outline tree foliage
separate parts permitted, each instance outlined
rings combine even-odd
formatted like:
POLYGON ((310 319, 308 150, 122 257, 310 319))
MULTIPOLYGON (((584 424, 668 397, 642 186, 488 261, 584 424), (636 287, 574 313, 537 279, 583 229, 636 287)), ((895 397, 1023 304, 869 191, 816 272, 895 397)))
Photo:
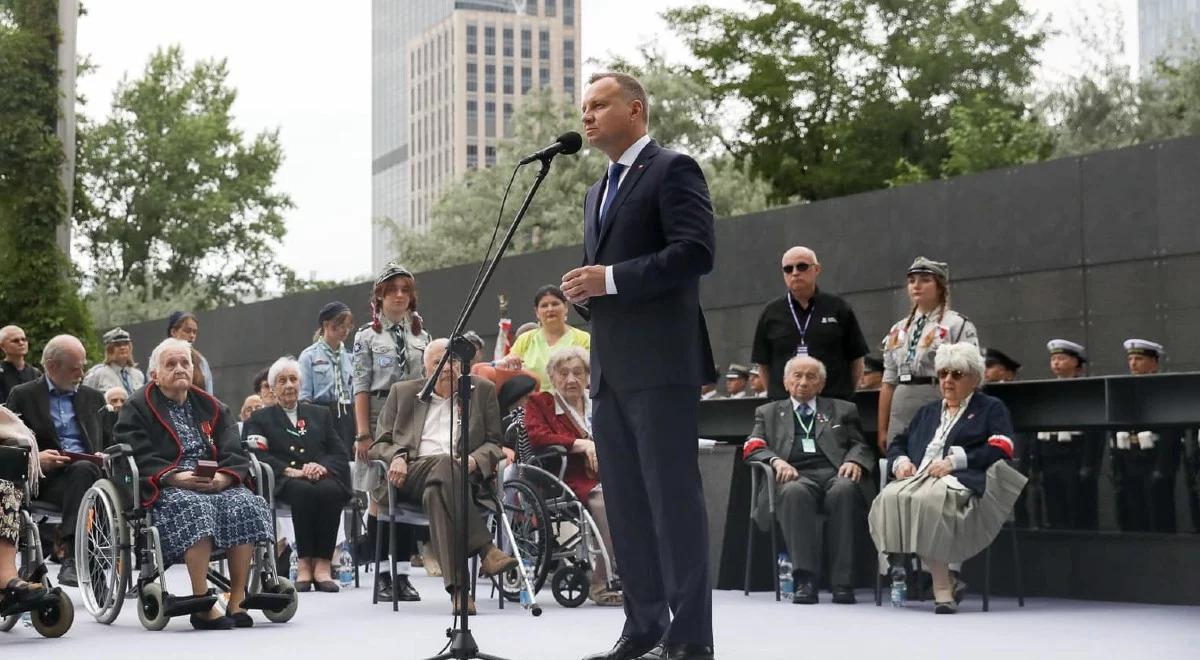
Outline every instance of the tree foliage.
POLYGON ((57 244, 56 231, 66 219, 66 197, 59 173, 65 157, 55 129, 59 117, 57 47, 60 37, 57 25, 57 3, 52 0, 7 0, 0 4, 0 323, 22 325, 30 339, 33 356, 50 337, 62 333, 77 335, 96 355, 96 343, 90 319, 77 294, 72 268, 57 244))
POLYGON ((292 206, 290 199, 273 186, 283 155, 276 130, 248 137, 233 126, 231 110, 237 93, 228 83, 225 60, 204 60, 188 65, 179 46, 154 52, 140 78, 122 81, 116 89, 109 118, 94 125, 83 125, 78 174, 83 195, 77 195, 76 221, 79 247, 86 256, 91 285, 119 283, 123 290, 140 292, 146 303, 165 292, 199 287, 204 293, 201 308, 234 302, 261 293, 268 282, 287 277, 288 270, 275 262, 274 253, 285 232, 282 212, 292 206))
POLYGON ((956 105, 977 102, 1006 106, 1030 83, 1037 50, 1046 38, 1017 0, 754 0, 747 12, 700 5, 668 11, 666 18, 687 43, 709 80, 713 95, 742 112, 734 153, 771 184, 777 201, 794 195, 815 200, 879 188, 896 175, 898 162, 939 177, 951 154, 950 135, 956 105))

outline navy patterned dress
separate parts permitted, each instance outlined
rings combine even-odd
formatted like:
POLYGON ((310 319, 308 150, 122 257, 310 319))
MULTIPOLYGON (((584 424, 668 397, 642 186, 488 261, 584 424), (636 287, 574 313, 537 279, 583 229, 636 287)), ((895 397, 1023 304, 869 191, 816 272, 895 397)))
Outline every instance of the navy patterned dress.
MULTIPOLYGON (((173 487, 165 487, 152 507, 155 523, 159 531, 164 561, 170 564, 179 563, 188 549, 205 537, 212 537, 215 550, 273 539, 271 514, 264 499, 243 486, 237 485, 217 493, 205 493, 173 487)), ((204 436, 194 418, 190 405, 168 400, 166 407, 167 420, 181 441, 184 450, 177 467, 185 471, 195 469, 198 460, 212 459, 211 443, 204 436)))

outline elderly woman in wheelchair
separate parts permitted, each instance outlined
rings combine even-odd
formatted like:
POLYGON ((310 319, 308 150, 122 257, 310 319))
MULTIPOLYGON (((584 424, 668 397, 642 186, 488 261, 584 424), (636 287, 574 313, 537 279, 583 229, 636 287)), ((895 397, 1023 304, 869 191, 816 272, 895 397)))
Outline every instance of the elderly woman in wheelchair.
MULTIPOLYGON (((139 586, 142 623, 149 629, 165 627, 167 618, 188 613, 194 629, 209 630, 253 626, 247 607, 263 608, 269 618, 294 609, 294 589, 274 576, 273 562, 256 560, 256 547, 271 545, 274 538, 272 513, 266 501, 246 486, 253 483, 252 462, 241 445, 234 417, 226 406, 192 384, 194 366, 188 343, 168 338, 150 356, 155 380, 132 395, 120 414, 115 433, 118 447, 127 444, 138 479, 133 516, 136 522, 139 506, 153 523, 132 541, 143 557, 139 586), (169 564, 184 562, 191 580, 191 597, 174 597, 165 593, 161 574, 169 564), (215 550, 223 550, 229 569, 228 579, 209 570, 215 550), (265 606, 262 594, 249 595, 252 562, 265 572, 254 583, 270 593, 265 606), (209 579, 230 596, 223 615, 215 606, 217 598, 207 589, 209 579)), ((86 520, 81 511, 81 527, 95 520, 95 496, 85 499, 84 507, 93 507, 86 520)), ((96 561, 88 561, 89 570, 94 570, 96 561)), ((89 534, 89 547, 97 546, 89 534)))
POLYGON ((9 631, 25 612, 29 612, 34 629, 44 637, 59 637, 69 630, 73 622, 73 606, 69 597, 58 588, 51 588, 41 552, 40 536, 29 513, 22 505, 29 495, 29 489, 36 489, 40 473, 36 441, 32 432, 8 408, 0 407, 0 631, 9 631), (23 562, 19 570, 17 565, 18 554, 23 562))
MULTIPOLYGON (((554 456, 566 455, 565 469, 557 470, 563 486, 561 495, 552 491, 544 493, 548 504, 573 497, 586 508, 591 520, 580 511, 576 526, 591 533, 593 526, 603 545, 602 561, 594 562, 588 593, 592 601, 601 606, 619 606, 623 604, 622 594, 614 587, 607 565, 613 556, 611 536, 605 512, 603 494, 599 485, 599 466, 591 430, 591 401, 588 395, 590 380, 590 360, 586 350, 573 346, 556 349, 551 353, 546 368, 553 390, 532 395, 526 403, 524 423, 529 440, 537 457, 532 463, 548 468, 554 456)), ((556 598, 560 579, 555 579, 556 598)))

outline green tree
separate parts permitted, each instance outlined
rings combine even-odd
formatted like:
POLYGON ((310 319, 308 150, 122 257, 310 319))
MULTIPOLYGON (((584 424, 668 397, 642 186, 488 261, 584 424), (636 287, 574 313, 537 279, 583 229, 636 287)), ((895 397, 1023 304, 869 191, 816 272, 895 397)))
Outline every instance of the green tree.
POLYGON ((31 352, 35 359, 43 343, 56 334, 67 333, 80 337, 95 356, 97 346, 90 318, 77 294, 77 285, 71 265, 58 248, 55 231, 66 218, 66 197, 59 174, 65 155, 54 130, 59 116, 57 50, 60 39, 57 23, 57 3, 52 0, 5 0, 0 3, 0 193, 0 323, 22 325, 33 344, 31 352))
POLYGON ((815 200, 879 188, 898 175, 897 163, 904 163, 938 177, 951 153, 949 138, 953 107, 979 98, 1003 107, 1031 82, 1035 55, 1046 37, 1017 0, 755 0, 750 11, 727 10, 704 5, 670 10, 664 15, 698 60, 715 97, 742 111, 734 153, 772 185, 776 201, 795 196, 815 200))
POLYGON ((237 93, 229 84, 225 60, 205 60, 188 65, 179 46, 155 52, 139 79, 122 81, 114 95, 110 117, 95 125, 84 125, 78 171, 82 195, 77 195, 76 221, 79 247, 87 257, 92 285, 117 282, 146 296, 145 303, 165 291, 182 291, 195 284, 205 292, 201 307, 232 303, 251 295, 260 295, 267 283, 287 277, 288 270, 275 262, 274 253, 285 232, 282 213, 293 205, 288 197, 274 188, 275 176, 283 158, 277 131, 268 131, 249 138, 233 126, 231 110, 237 93))
MULTIPOLYGON (((549 144, 562 130, 579 126, 579 109, 548 91, 530 92, 513 115, 510 137, 498 143, 497 162, 503 165, 472 170, 447 186, 432 210, 428 233, 399 230, 387 220, 380 221, 393 232, 395 250, 409 267, 420 271, 480 260, 492 236, 497 205, 512 174, 510 167, 534 145, 549 144)), ((766 208, 770 187, 725 153, 705 107, 697 101, 694 79, 678 74, 671 74, 667 65, 655 54, 640 69, 620 61, 611 63, 611 70, 629 70, 643 78, 651 90, 650 133, 664 146, 681 148, 697 156, 709 182, 716 215, 723 218, 766 208)), ((604 172, 608 157, 587 146, 576 156, 557 158, 512 243, 510 255, 578 244, 583 241, 582 203, 587 190, 604 172)), ((522 196, 537 172, 533 165, 519 171, 504 214, 502 233, 519 207, 522 196)))

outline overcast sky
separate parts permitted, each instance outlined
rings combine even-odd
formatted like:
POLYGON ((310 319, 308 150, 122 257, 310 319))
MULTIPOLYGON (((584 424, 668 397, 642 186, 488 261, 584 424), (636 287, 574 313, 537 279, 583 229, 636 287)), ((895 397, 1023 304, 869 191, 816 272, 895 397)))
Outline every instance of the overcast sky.
MULTIPOLYGON (((279 259, 302 275, 334 280, 367 276, 369 267, 371 188, 370 178, 371 4, 368 0, 345 0, 337 3, 293 0, 91 0, 78 28, 78 50, 89 57, 98 69, 78 83, 87 100, 86 113, 95 119, 107 113, 113 91, 123 75, 138 76, 151 53, 162 45, 181 44, 188 59, 227 57, 231 83, 240 93, 233 109, 237 125, 249 134, 278 127, 286 159, 276 180, 279 188, 290 195, 297 206, 286 215, 288 233, 279 259), (332 232, 343 238, 337 250, 330 250, 332 232)), ((651 40, 677 59, 687 55, 682 45, 670 35, 658 15, 666 8, 688 4, 685 0, 582 0, 584 76, 591 72, 586 61, 610 53, 631 53, 638 44, 651 40)), ((1027 6, 1051 22, 1052 28, 1070 32, 1070 17, 1094 12, 1097 3, 1110 2, 1124 13, 1127 51, 1135 52, 1136 0, 1024 0, 1027 6)), ((1045 56, 1047 80, 1058 78, 1077 67, 1079 46, 1072 39, 1054 39, 1045 56)), ((710 5, 743 6, 743 0, 710 0, 710 5)))

